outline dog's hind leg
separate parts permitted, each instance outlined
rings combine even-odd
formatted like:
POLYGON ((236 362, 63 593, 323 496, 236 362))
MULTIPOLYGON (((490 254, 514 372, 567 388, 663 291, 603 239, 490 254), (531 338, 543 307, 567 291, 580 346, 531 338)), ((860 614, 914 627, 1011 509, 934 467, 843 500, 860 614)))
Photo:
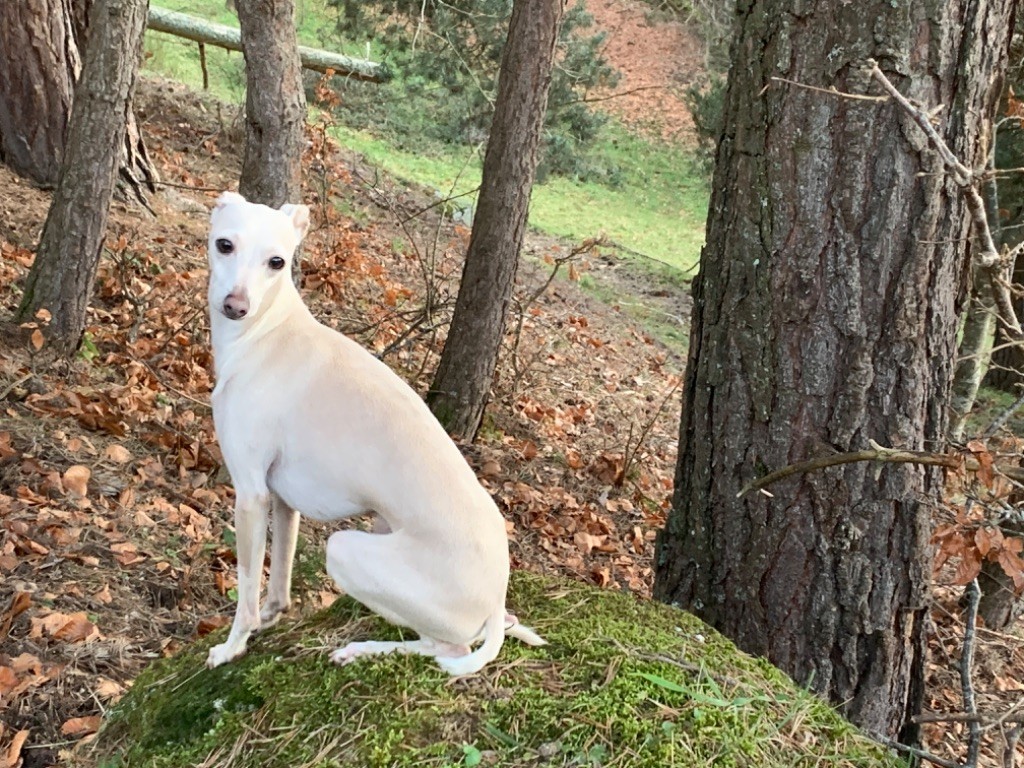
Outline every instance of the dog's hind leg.
POLYGON ((287 611, 291 603, 290 595, 292 575, 299 523, 299 513, 291 508, 276 494, 272 494, 271 505, 272 512, 271 519, 271 548, 270 571, 266 597, 260 615, 260 629, 266 629, 276 623, 283 613, 287 611))
POLYGON ((353 642, 333 653, 330 659, 343 665, 363 655, 395 653, 414 653, 434 657, 445 669, 449 668, 444 660, 462 658, 470 655, 469 643, 479 634, 486 618, 486 609, 466 604, 467 598, 453 591, 453 584, 445 577, 446 569, 439 569, 435 563, 423 564, 423 557, 435 557, 401 532, 381 535, 352 530, 334 532, 327 545, 327 571, 347 593, 390 622, 414 629, 420 636, 418 640, 353 642))
POLYGON ((262 580, 270 496, 266 489, 261 493, 246 492, 236 486, 235 522, 237 545, 238 573, 238 599, 236 612, 228 638, 225 642, 211 648, 207 660, 207 666, 212 668, 228 662, 244 653, 249 635, 260 627, 259 599, 262 580))

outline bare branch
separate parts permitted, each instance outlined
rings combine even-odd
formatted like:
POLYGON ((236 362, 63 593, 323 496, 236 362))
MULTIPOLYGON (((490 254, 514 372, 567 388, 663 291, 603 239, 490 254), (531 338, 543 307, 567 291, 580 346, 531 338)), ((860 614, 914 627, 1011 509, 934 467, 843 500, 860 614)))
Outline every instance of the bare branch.
MULTIPOLYGON (((976 577, 967 587, 968 604, 965 619, 965 628, 959 668, 962 692, 966 714, 977 715, 977 709, 972 677, 978 608, 981 594, 976 577)), ((981 731, 980 722, 972 719, 969 723, 969 736, 967 754, 964 768, 976 768, 980 751, 981 731)))
MULTIPOLYGON (((885 96, 879 96, 860 94, 854 94, 840 91, 833 86, 828 88, 823 88, 809 85, 777 76, 772 76, 769 81, 783 83, 813 91, 848 99, 878 102, 884 102, 890 99, 885 96)), ((762 94, 767 90, 769 86, 765 86, 760 93, 762 94)))
MULTIPOLYGON (((970 471, 976 471, 981 467, 977 460, 959 455, 895 449, 883 447, 871 440, 872 449, 838 454, 816 458, 784 467, 749 483, 737 493, 738 498, 753 490, 760 490, 778 481, 794 475, 807 473, 834 466, 865 461, 877 461, 889 463, 906 463, 945 467, 951 469, 964 468, 970 471)), ((998 465, 993 468, 1015 481, 1024 482, 1024 468, 1018 466, 998 465)))
POLYGON ((1002 259, 994 242, 988 221, 984 203, 976 185, 980 177, 962 164, 951 151, 932 124, 929 114, 909 101, 884 74, 874 60, 868 60, 869 73, 907 114, 918 124, 940 156, 955 182, 963 190, 966 203, 982 247, 977 257, 978 266, 984 271, 992 286, 993 296, 1005 332, 1014 341, 1024 344, 1024 332, 1014 310, 1009 290, 1008 269, 1008 259, 1002 259))

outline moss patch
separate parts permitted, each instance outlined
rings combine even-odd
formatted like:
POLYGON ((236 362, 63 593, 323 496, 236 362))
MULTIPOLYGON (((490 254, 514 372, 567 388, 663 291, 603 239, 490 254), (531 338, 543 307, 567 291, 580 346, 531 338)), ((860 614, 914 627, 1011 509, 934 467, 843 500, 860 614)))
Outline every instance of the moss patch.
POLYGON ((337 668, 326 658, 331 648, 357 638, 397 638, 400 633, 346 598, 306 621, 280 626, 252 640, 246 657, 212 671, 202 666, 209 646, 222 639, 223 632, 195 644, 176 657, 153 664, 109 716, 97 742, 102 766, 280 766, 284 768, 343 766, 619 766, 661 768, 665 766, 895 766, 901 763, 865 738, 820 700, 799 688, 771 666, 737 651, 733 645, 687 613, 622 594, 516 573, 510 593, 509 604, 551 643, 534 649, 509 639, 498 659, 477 676, 453 680, 427 659, 409 656, 384 657, 337 668))

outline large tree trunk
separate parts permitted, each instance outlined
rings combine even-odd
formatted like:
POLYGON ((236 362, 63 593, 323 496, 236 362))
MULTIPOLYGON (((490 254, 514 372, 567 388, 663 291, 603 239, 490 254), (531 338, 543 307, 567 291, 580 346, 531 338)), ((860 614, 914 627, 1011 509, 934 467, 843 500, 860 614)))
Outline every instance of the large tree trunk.
MULTIPOLYGON (((81 71, 81 51, 86 47, 89 13, 93 0, 35 0, 31 2, 0 2, 0 161, 46 188, 56 185, 63 159, 75 84, 81 71)), ((130 192, 143 204, 147 203, 146 194, 154 192, 157 174, 149 158, 134 115, 130 113, 119 171, 124 193, 130 192)))
POLYGON ((1015 0, 978 4, 965 0, 830 0, 797 8, 788 0, 740 0, 707 235, 694 292, 695 301, 673 507, 659 542, 655 596, 688 607, 752 653, 764 655, 798 680, 829 696, 857 723, 876 733, 895 736, 920 705, 924 648, 922 625, 927 602, 929 517, 925 501, 941 492, 940 473, 923 467, 851 464, 779 482, 767 494, 736 495, 745 484, 768 471, 826 453, 867 448, 869 440, 910 449, 938 449, 946 432, 946 405, 956 349, 957 311, 963 298, 968 227, 963 199, 916 127, 893 104, 849 100, 770 80, 773 75, 808 85, 860 93, 874 90, 861 64, 871 56, 904 93, 928 106, 943 105, 941 133, 970 168, 980 165, 979 136, 988 130, 1004 66, 1015 0))
POLYGON ((36 258, 27 279, 23 300, 16 316, 22 320, 32 318, 41 307, 49 310, 52 318, 45 332, 50 342, 64 352, 73 352, 80 343, 104 237, 109 206, 114 189, 139 61, 148 0, 95 0, 90 15, 90 29, 83 70, 75 93, 65 152, 58 185, 44 226, 36 258))
POLYGON ((433 412, 451 433, 471 440, 478 431, 489 394, 499 351, 525 229, 559 28, 564 12, 563 0, 515 0, 502 59, 495 108, 483 169, 481 187, 467 255, 451 327, 428 398, 433 412))
POLYGON ((0 160, 17 172, 40 184, 50 186, 56 184, 59 175, 74 87, 81 65, 72 14, 73 0, 38 0, 34 2, 0 2, 0 160))
POLYGON ((306 108, 294 20, 294 0, 236 0, 236 6, 239 17, 246 71, 246 138, 239 192, 249 200, 275 207, 300 201, 306 108))

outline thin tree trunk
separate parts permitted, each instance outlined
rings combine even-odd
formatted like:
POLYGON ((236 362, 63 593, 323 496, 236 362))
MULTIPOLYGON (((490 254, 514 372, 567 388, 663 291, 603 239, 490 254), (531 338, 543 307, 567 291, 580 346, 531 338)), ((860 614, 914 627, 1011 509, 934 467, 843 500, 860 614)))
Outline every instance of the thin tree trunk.
POLYGON ((953 443, 960 443, 965 439, 966 425, 988 366, 993 338, 996 327, 996 310, 990 280, 978 270, 974 270, 972 278, 973 289, 970 303, 964 324, 951 393, 950 411, 951 419, 949 438, 953 443))
POLYGON ((58 184, 44 227, 36 258, 27 279, 23 300, 16 315, 21 321, 32 317, 43 307, 53 316, 45 332, 50 342, 63 352, 73 352, 80 343, 104 237, 109 206, 113 192, 139 63, 146 15, 147 0, 94 0, 90 16, 90 29, 83 70, 75 93, 64 158, 58 184))
POLYGON ((497 99, 485 158, 475 219, 450 331, 427 400, 436 416, 450 432, 467 440, 476 437, 490 392, 526 224, 558 33, 564 11, 563 0, 515 0, 500 70, 497 99))
POLYGON ((658 547, 655 595, 694 611, 750 652, 762 655, 838 704, 853 721, 880 735, 916 737, 908 718, 921 704, 925 647, 922 629, 927 603, 929 516, 923 501, 942 492, 941 475, 923 467, 850 464, 780 482, 767 494, 736 495, 754 477, 824 453, 867 448, 869 440, 910 449, 939 448, 946 435, 948 398, 956 347, 957 311, 965 289, 967 221, 963 199, 916 127, 891 103, 853 101, 770 80, 774 77, 850 93, 873 91, 862 62, 874 57, 902 91, 925 105, 944 105, 941 130, 950 148, 972 168, 981 164, 979 137, 988 130, 1006 60, 1015 0, 976 5, 968 0, 831 0, 795 9, 790 0, 740 0, 707 235, 697 280, 673 505, 658 547))
POLYGON ((295 29, 293 0, 237 0, 236 6, 239 17, 246 68, 246 138, 239 192, 249 200, 275 207, 300 201, 306 108, 295 29))

